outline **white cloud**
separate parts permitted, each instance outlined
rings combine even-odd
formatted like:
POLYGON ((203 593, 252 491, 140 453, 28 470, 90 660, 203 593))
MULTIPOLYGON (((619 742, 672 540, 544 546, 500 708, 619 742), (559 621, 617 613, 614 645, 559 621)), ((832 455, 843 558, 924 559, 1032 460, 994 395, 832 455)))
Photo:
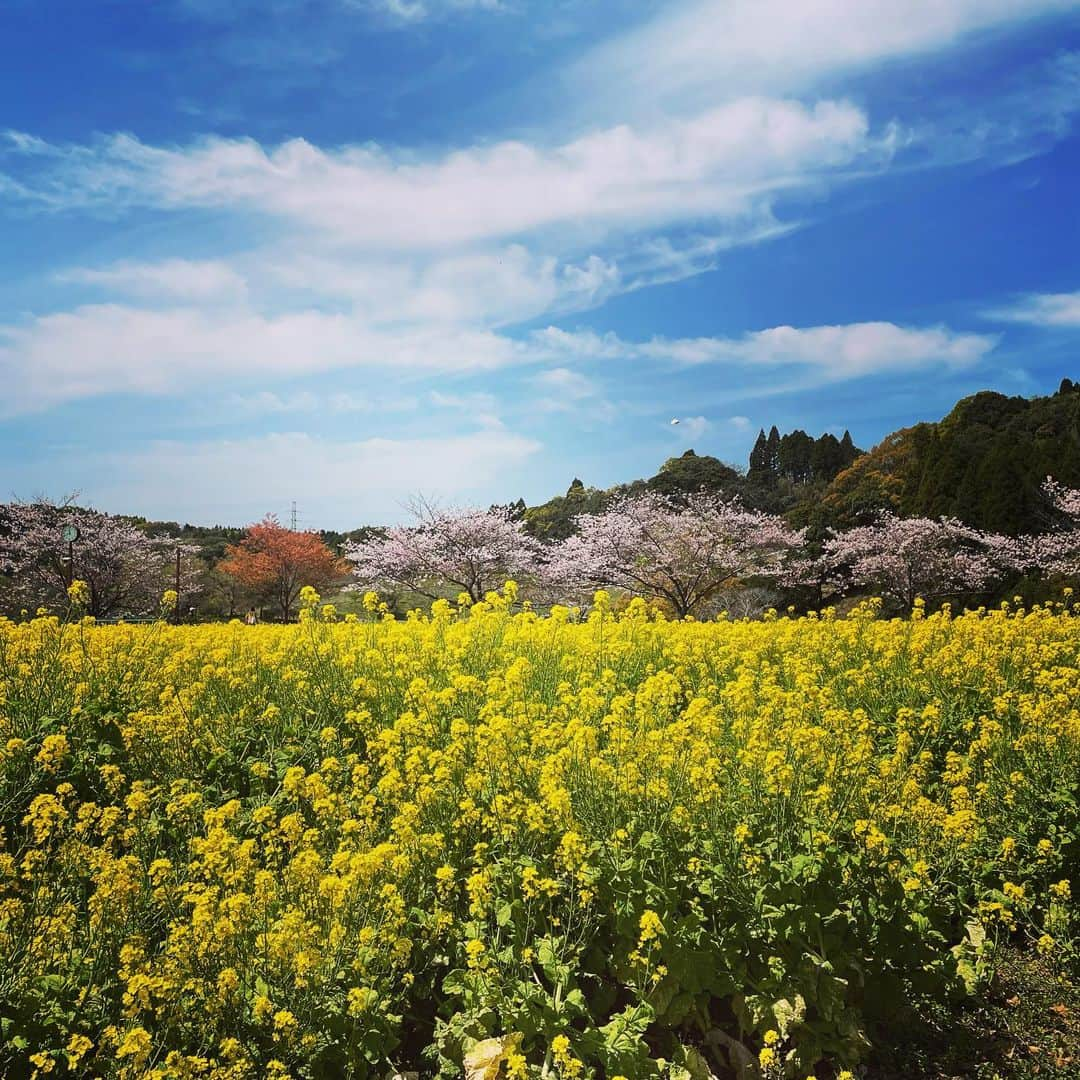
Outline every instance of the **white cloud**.
POLYGON ((519 243, 434 257, 389 255, 378 257, 322 251, 310 243, 306 249, 295 250, 289 245, 249 258, 249 274, 262 278, 267 289, 285 287, 292 292, 347 303, 354 314, 376 323, 481 323, 492 326, 506 325, 554 312, 579 310, 599 304, 621 288, 619 267, 595 255, 579 261, 563 262, 552 256, 534 253, 519 243))
POLYGON ((247 418, 255 416, 280 415, 295 413, 308 414, 323 413, 332 414, 355 413, 374 415, 378 414, 415 412, 420 406, 420 399, 414 395, 401 395, 390 397, 379 394, 362 394, 349 392, 315 393, 310 391, 278 392, 264 390, 253 393, 230 395, 225 403, 228 413, 247 418))
POLYGON ((268 214, 280 226, 271 242, 227 259, 132 261, 66 271, 67 280, 105 290, 126 302, 89 304, 0 326, 0 372, 14 388, 0 409, 8 414, 108 392, 170 393, 211 380, 284 378, 355 366, 446 372, 488 370, 529 358, 529 351, 496 330, 516 323, 595 306, 617 292, 699 271, 723 247, 779 229, 772 207, 780 193, 799 190, 878 152, 863 113, 850 103, 748 99, 655 128, 611 127, 551 148, 509 141, 429 158, 364 145, 326 151, 296 139, 268 151, 251 140, 208 139, 185 147, 154 147, 122 134, 81 146, 55 146, 33 136, 8 133, 7 145, 27 167, 26 184, 41 205, 58 209, 99 208, 113 214, 139 205, 182 211, 213 206, 231 215, 268 214), (711 231, 681 247, 649 237, 635 255, 636 238, 666 224, 707 220, 711 231), (611 232, 626 236, 630 277, 610 257, 579 252, 611 241, 611 232))
MULTIPOLYGON (((944 327, 910 328, 879 322, 805 328, 777 327, 732 338, 652 339, 638 343, 589 331, 569 332, 553 326, 520 339, 487 330, 430 326, 378 328, 352 316, 311 309, 269 317, 245 307, 150 310, 121 305, 89 305, 0 327, 0 378, 10 390, 0 405, 0 416, 38 410, 61 402, 108 393, 167 394, 233 381, 287 379, 336 370, 361 369, 426 375, 479 373, 513 365, 547 365, 533 383, 544 392, 541 408, 565 410, 570 402, 602 402, 597 388, 572 365, 591 360, 681 364, 723 363, 749 367, 802 366, 830 381, 886 372, 924 369, 940 364, 960 368, 977 362, 995 346, 996 336, 957 332, 944 327)), ((314 403, 305 396, 282 397, 269 391, 256 394, 248 405, 266 413, 308 410, 314 403)), ((326 403, 335 412, 367 408, 362 400, 339 395, 326 403)), ((433 403, 451 406, 451 394, 433 403)))
POLYGON ((579 372, 566 367, 559 366, 541 371, 529 379, 529 383, 541 396, 529 399, 530 407, 539 412, 574 414, 579 422, 587 427, 597 421, 607 424, 618 416, 618 406, 604 396, 602 387, 594 380, 579 372))
POLYGON ((416 412, 421 406, 421 399, 415 395, 398 395, 391 397, 380 395, 361 394, 345 392, 336 392, 329 395, 326 400, 326 405, 331 413, 355 413, 376 414, 416 412))
POLYGON ((308 310, 269 317, 246 308, 224 310, 187 307, 156 311, 112 304, 87 306, 0 327, 0 378, 9 391, 0 405, 0 415, 40 409, 59 402, 112 392, 159 394, 192 389, 209 382, 256 378, 261 382, 351 367, 371 367, 429 373, 482 371, 507 365, 523 357, 520 347, 512 340, 484 330, 431 328, 378 331, 347 315, 308 310))
POLYGON ((975 34, 1011 23, 1076 8, 1075 0, 874 0, 677 0, 662 7, 656 16, 587 52, 570 72, 568 82, 578 97, 624 116, 627 107, 638 112, 691 109, 735 95, 753 92, 781 93, 802 88, 828 77, 897 58, 943 49, 975 34))
MULTIPOLYGON (((583 135, 479 143, 436 153, 368 144, 325 148, 297 138, 269 147, 250 139, 205 138, 186 145, 156 146, 124 134, 63 146, 23 133, 0 134, 0 168, 6 152, 17 159, 13 176, 0 175, 0 199, 45 208, 121 215, 140 206, 177 212, 217 210, 235 235, 259 237, 249 249, 203 260, 165 257, 70 269, 62 279, 105 292, 108 300, 0 325, 1 416, 110 392, 164 394, 247 380, 257 389, 237 408, 266 414, 367 410, 367 397, 319 398, 315 407, 303 393, 259 391, 273 381, 356 367, 431 375, 482 372, 522 363, 555 365, 551 384, 535 383, 541 408, 565 409, 570 401, 612 410, 571 365, 578 359, 805 367, 828 379, 974 362, 993 347, 994 337, 881 322, 799 329, 780 327, 732 338, 663 339, 639 342, 551 329, 516 341, 505 328, 597 306, 616 294, 704 272, 729 248, 774 237, 794 228, 789 202, 886 165, 901 139, 894 128, 873 134, 865 110, 845 100, 800 101, 767 95, 802 89, 818 75, 948 45, 974 32, 1073 5, 1072 0, 916 0, 905 7, 875 0, 674 0, 648 21, 588 55, 587 109, 593 109, 615 86, 624 123, 593 121, 583 135), (645 100, 653 93, 675 113, 659 118, 645 100)), ((498 7, 496 0, 354 0, 414 20, 473 7, 498 7)), ((472 409, 492 424, 497 408, 472 409)))
POLYGON ((113 135, 91 145, 55 146, 27 136, 9 135, 9 147, 39 167, 23 182, 41 205, 58 208, 215 207, 242 213, 257 211, 365 250, 427 250, 510 238, 557 227, 572 228, 578 237, 618 229, 640 232, 679 221, 752 217, 775 198, 888 149, 871 139, 866 115, 852 103, 826 100, 811 106, 796 101, 747 98, 646 129, 623 125, 598 130, 552 148, 515 141, 459 150, 430 161, 368 145, 326 151, 296 138, 267 151, 253 140, 210 138, 183 148, 153 147, 127 135, 113 135))
POLYGON ((597 385, 592 380, 580 373, 564 367, 557 367, 543 371, 534 376, 532 382, 539 388, 548 393, 555 394, 572 401, 576 401, 597 395, 597 385))
POLYGON ((1043 294, 1031 294, 1004 308, 996 309, 986 313, 989 318, 1001 321, 1024 323, 1044 327, 1080 327, 1080 291, 1069 293, 1043 294))
POLYGON ((752 422, 747 416, 737 415, 728 418, 727 423, 732 427, 738 431, 748 431, 752 429, 752 422))
POLYGON ((672 426, 672 432, 682 443, 699 440, 712 426, 709 420, 705 416, 698 415, 680 418, 679 426, 672 426))
POLYGON ((133 455, 116 455, 90 462, 93 473, 78 476, 79 465, 53 464, 53 480, 68 468, 71 481, 98 505, 123 507, 130 512, 189 521, 256 520, 269 510, 284 509, 292 498, 299 501, 306 521, 317 527, 345 527, 406 518, 400 504, 410 491, 453 501, 471 501, 500 483, 543 448, 536 441, 503 429, 490 428, 446 438, 374 438, 350 442, 333 441, 301 433, 274 434, 248 439, 189 443, 159 442, 133 455), (108 479, 93 481, 104 472, 108 479))
POLYGON ((996 345, 996 336, 957 332, 944 327, 908 328, 887 322, 868 322, 843 325, 802 328, 783 326, 750 333, 738 338, 707 337, 687 339, 654 338, 645 342, 628 342, 613 334, 600 335, 591 331, 569 332, 553 327, 536 333, 532 340, 539 355, 555 360, 652 360, 687 365, 713 363, 768 367, 789 365, 813 368, 829 381, 894 371, 916 370, 943 364, 961 368, 977 362, 996 345))
POLYGON ((318 395, 305 391, 289 394, 280 394, 266 390, 255 393, 232 395, 228 403, 230 409, 246 416, 300 412, 304 413, 317 412, 322 406, 322 402, 318 395))
POLYGON ((240 273, 226 263, 218 260, 196 261, 181 259, 168 259, 156 262, 121 261, 107 266, 90 268, 76 268, 59 273, 56 279, 135 297, 184 302, 230 302, 243 299, 247 293, 247 285, 240 273))
POLYGON ((437 408, 473 413, 492 413, 498 408, 498 402, 494 395, 485 392, 449 393, 438 391, 431 391, 427 396, 429 403, 437 408))
POLYGON ((447 17, 454 14, 473 10, 492 11, 505 10, 505 4, 500 0, 342 0, 346 7, 358 9, 366 9, 386 16, 395 21, 403 23, 411 23, 434 18, 447 17))

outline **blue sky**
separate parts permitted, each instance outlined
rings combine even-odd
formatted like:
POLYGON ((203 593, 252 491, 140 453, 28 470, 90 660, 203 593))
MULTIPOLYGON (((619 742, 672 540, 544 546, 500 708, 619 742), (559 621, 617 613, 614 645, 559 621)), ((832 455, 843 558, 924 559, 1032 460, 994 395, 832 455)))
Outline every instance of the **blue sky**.
POLYGON ((411 493, 460 504, 550 497, 576 477, 601 486, 643 475, 688 446, 742 465, 759 426, 851 432, 866 447, 900 425, 941 416, 959 396, 985 388, 1026 395, 1053 391, 1063 376, 1080 377, 1080 122, 1080 0, 156 0, 5 0, 0 30, 0 497, 71 493, 102 509, 187 521, 244 523, 297 502, 305 526, 340 527, 399 519, 411 493))

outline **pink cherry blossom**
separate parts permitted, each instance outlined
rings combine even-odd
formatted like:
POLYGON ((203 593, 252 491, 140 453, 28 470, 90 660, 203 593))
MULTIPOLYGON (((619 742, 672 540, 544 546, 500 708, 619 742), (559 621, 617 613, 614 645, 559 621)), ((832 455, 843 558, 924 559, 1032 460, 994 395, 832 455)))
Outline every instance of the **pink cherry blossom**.
POLYGON ((16 502, 0 506, 0 569, 10 576, 12 599, 31 610, 43 605, 56 609, 66 606, 66 588, 72 578, 87 582, 90 597, 86 612, 95 616, 150 613, 158 610, 163 590, 175 587, 174 568, 177 548, 181 553, 181 597, 188 598, 195 591, 198 571, 197 549, 167 537, 151 538, 129 520, 90 509, 40 499, 33 502, 16 502), (68 563, 69 546, 62 536, 66 525, 78 529, 79 537, 71 546, 73 566, 68 563))
POLYGON ((1023 564, 1024 543, 978 530, 954 519, 900 518, 886 511, 871 525, 856 527, 826 540, 823 557, 815 567, 831 569, 834 584, 843 591, 847 585, 869 590, 902 607, 910 608, 918 597, 929 600, 983 591, 1023 564))
POLYGON ((1042 491, 1064 521, 1060 529, 1031 538, 1032 561, 1043 573, 1059 575, 1070 578, 1080 577, 1080 489, 1068 489, 1051 478, 1047 478, 1042 491))
POLYGON ((578 531, 551 550, 543 568, 544 578, 552 590, 567 599, 599 586, 613 586, 638 595, 665 600, 679 617, 701 611, 725 585, 749 578, 774 578, 781 572, 784 556, 802 542, 804 533, 790 529, 780 517, 746 509, 735 501, 725 501, 705 493, 692 495, 676 503, 653 492, 621 499, 599 514, 578 517, 578 531))
POLYGON ((506 580, 534 572, 540 547, 505 508, 446 509, 420 502, 413 508, 417 524, 387 528, 381 536, 348 545, 344 554, 353 564, 358 586, 400 585, 430 598, 443 597, 450 588, 467 592, 474 602, 483 599, 486 592, 499 589, 506 580))

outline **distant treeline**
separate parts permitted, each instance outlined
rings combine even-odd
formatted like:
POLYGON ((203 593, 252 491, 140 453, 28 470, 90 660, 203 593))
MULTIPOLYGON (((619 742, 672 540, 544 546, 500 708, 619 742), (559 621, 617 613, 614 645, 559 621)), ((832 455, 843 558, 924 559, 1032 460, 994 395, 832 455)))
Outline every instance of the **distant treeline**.
MULTIPOLYGON (((589 486, 576 477, 565 493, 531 508, 520 499, 505 506, 538 539, 555 541, 572 534, 577 516, 600 511, 618 497, 652 491, 675 498, 702 490, 739 498, 748 507, 784 514, 793 526, 811 525, 811 534, 868 523, 883 509, 905 516, 949 516, 988 531, 1014 536, 1054 524, 1040 485, 1050 475, 1069 487, 1080 487, 1080 385, 1066 378, 1053 396, 1027 398, 984 391, 963 399, 941 421, 920 423, 890 434, 869 452, 858 448, 846 430, 840 438, 828 432, 816 437, 798 429, 782 435, 776 426, 760 431, 745 466, 739 467, 690 450, 664 463, 655 475, 603 489, 589 486)), ((245 535, 245 528, 225 525, 202 526, 134 517, 129 519, 152 537, 171 536, 196 547, 207 566, 215 566, 245 535)), ((364 526, 347 531, 322 530, 319 537, 337 554, 347 542, 365 539, 378 529, 364 526)))
POLYGON ((841 438, 827 432, 816 439, 800 429, 781 435, 776 427, 760 431, 744 470, 692 451, 666 462, 654 476, 606 489, 588 487, 576 478, 565 493, 535 507, 519 506, 530 532, 542 539, 560 539, 571 533, 575 516, 602 510, 614 497, 650 490, 670 495, 705 490, 738 497, 750 507, 785 514, 794 526, 811 525, 812 533, 870 523, 883 509, 905 516, 952 517, 989 532, 1017 535, 1054 524, 1041 486, 1049 475, 1069 487, 1080 487, 1080 386, 1065 378, 1055 395, 1028 399, 986 391, 962 399, 942 421, 921 423, 892 433, 867 453, 857 447, 846 430, 841 438))

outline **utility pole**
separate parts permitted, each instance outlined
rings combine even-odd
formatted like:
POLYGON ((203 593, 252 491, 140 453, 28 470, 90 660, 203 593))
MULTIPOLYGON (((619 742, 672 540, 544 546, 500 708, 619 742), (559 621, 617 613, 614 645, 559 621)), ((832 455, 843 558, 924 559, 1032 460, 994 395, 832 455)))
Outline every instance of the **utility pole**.
POLYGON ((66 525, 62 531, 62 538, 67 544, 68 553, 67 558, 67 585, 69 589, 73 583, 74 577, 74 558, 73 554, 74 542, 79 539, 81 534, 79 528, 73 525, 66 525))
POLYGON ((180 625, 180 586, 181 564, 181 550, 179 544, 176 549, 175 558, 175 586, 176 598, 174 612, 174 624, 180 625))

